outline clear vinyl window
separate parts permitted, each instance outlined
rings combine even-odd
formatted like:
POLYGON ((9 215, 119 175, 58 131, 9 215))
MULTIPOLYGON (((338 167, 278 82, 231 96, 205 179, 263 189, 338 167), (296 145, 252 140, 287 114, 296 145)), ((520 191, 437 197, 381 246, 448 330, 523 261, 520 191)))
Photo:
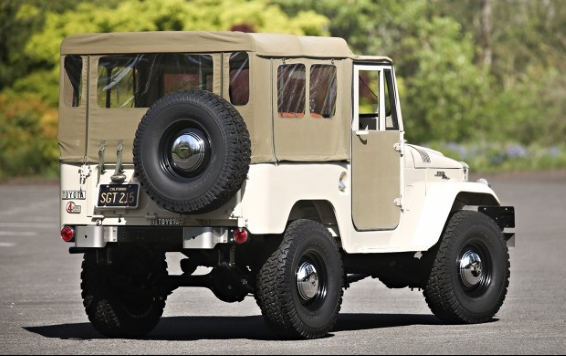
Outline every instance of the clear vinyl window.
POLYGON ((308 99, 308 107, 309 113, 312 118, 332 118, 336 112, 337 88, 337 71, 336 66, 317 64, 309 67, 309 73, 307 73, 307 67, 303 64, 279 65, 277 75, 278 111, 279 116, 285 118, 300 118, 305 117, 307 97, 307 74, 309 78, 308 99))
POLYGON ((229 68, 230 81, 229 86, 229 95, 231 103, 236 106, 242 106, 248 104, 249 100, 250 90, 249 65, 249 55, 245 52, 236 52, 230 55, 229 68))
POLYGON ((66 105, 73 107, 80 107, 82 100, 82 90, 83 84, 82 80, 83 60, 81 56, 75 55, 69 55, 64 58, 65 81, 63 84, 63 100, 66 105))
POLYGON ((162 97, 175 91, 196 89, 212 91, 213 79, 213 60, 211 56, 206 55, 175 53, 168 53, 164 54, 145 54, 113 55, 100 58, 98 66, 98 87, 97 97, 99 106, 106 108, 129 108, 148 107, 162 97))
POLYGON ((379 97, 380 79, 380 71, 372 70, 359 70, 359 86, 358 90, 359 94, 359 104, 358 108, 359 116, 359 130, 378 130, 379 112, 379 107, 380 101, 379 97))
POLYGON ((399 130, 399 120, 397 114, 395 93, 393 81, 393 75, 391 70, 384 70, 385 78, 385 106, 386 110, 385 112, 386 116, 385 125, 386 130, 399 130))
POLYGON ((291 64, 287 65, 278 66, 277 78, 278 108, 279 116, 285 118, 302 118, 305 114, 306 90, 306 68, 304 64, 291 64))
POLYGON ((310 67, 310 80, 309 105, 311 117, 316 118, 332 118, 336 112, 337 86, 337 71, 335 65, 314 65, 310 67))

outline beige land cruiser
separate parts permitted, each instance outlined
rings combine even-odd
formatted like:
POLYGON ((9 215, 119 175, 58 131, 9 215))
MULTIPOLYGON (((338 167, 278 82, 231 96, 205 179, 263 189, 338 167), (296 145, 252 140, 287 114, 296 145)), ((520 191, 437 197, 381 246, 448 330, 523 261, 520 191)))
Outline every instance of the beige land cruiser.
POLYGON ((155 327, 163 312, 167 296, 178 287, 207 287, 224 302, 238 302, 253 294, 268 324, 281 338, 315 338, 324 336, 334 327, 345 290, 352 283, 371 276, 391 288, 421 288, 433 313, 446 323, 481 323, 491 320, 505 301, 510 273, 508 246, 514 243, 514 234, 504 231, 515 226, 514 208, 503 206, 486 182, 468 182, 468 165, 444 157, 441 153, 405 143, 401 108, 392 61, 387 57, 353 55, 344 39, 229 32, 147 32, 74 35, 64 39, 61 48, 61 75, 59 141, 61 152, 61 237, 72 245, 69 252, 84 254, 81 277, 82 296, 87 315, 98 332, 111 337, 143 337, 155 327), (180 276, 168 274, 166 253, 183 253, 180 276), (198 267, 209 267, 209 275, 194 274, 198 267))

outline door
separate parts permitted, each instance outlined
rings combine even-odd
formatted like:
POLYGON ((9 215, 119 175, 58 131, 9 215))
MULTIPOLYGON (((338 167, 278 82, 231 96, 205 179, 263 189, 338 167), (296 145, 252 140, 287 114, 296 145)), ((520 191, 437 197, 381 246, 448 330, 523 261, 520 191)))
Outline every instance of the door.
POLYGON ((357 64, 354 67, 354 79, 353 83, 354 99, 354 116, 352 122, 352 218, 356 229, 360 231, 369 230, 392 230, 398 226, 401 214, 402 198, 401 190, 402 184, 402 151, 403 135, 394 74, 391 65, 379 65, 357 64))

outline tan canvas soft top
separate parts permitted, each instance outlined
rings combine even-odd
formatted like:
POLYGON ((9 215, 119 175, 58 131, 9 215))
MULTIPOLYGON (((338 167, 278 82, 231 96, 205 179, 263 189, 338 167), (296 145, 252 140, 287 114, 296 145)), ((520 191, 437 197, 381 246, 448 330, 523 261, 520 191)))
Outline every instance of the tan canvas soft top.
POLYGON ((353 62, 373 64, 391 61, 385 57, 364 57, 353 55, 345 40, 340 38, 233 32, 164 32, 101 33, 72 35, 63 40, 61 47, 61 65, 63 69, 66 56, 81 56, 85 62, 82 75, 82 101, 76 108, 63 98, 72 87, 64 71, 61 72, 61 95, 59 109, 59 142, 61 150, 61 160, 65 162, 98 162, 103 141, 109 162, 114 159, 119 140, 124 140, 123 162, 132 163, 132 140, 139 122, 148 108, 116 108, 109 110, 97 104, 98 84, 98 59, 106 55, 166 53, 194 53, 210 55, 216 64, 213 87, 214 92, 224 97, 229 95, 228 81, 224 82, 220 74, 228 71, 228 62, 223 53, 244 52, 249 53, 252 65, 250 75, 250 102, 237 108, 245 119, 252 141, 252 163, 273 162, 280 160, 295 161, 324 161, 349 159, 349 131, 351 116, 351 67, 353 62), (277 65, 286 62, 306 63, 308 67, 322 64, 335 65, 340 76, 337 86, 339 97, 335 120, 280 120, 270 99, 277 98, 277 87, 274 83, 277 65))
POLYGON ((201 53, 230 52, 239 51, 256 52, 258 56, 273 57, 299 57, 322 58, 355 58, 344 39, 339 38, 299 36, 283 34, 266 34, 234 32, 183 32, 163 31, 161 32, 132 32, 85 34, 68 36, 61 44, 61 55, 78 54, 82 55, 95 54, 128 53, 138 53, 142 47, 144 53, 193 52, 201 53))

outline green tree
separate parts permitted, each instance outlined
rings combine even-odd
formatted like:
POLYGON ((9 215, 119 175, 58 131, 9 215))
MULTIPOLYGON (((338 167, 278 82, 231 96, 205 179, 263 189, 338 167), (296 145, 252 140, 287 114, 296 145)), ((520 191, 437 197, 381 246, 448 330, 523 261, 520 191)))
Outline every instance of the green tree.
POLYGON ((407 137, 414 142, 427 142, 433 140, 468 140, 478 135, 477 123, 482 117, 479 108, 489 96, 489 79, 486 73, 474 64, 478 49, 475 45, 471 35, 463 31, 461 25, 451 17, 436 13, 435 1, 425 0, 399 1, 393 0, 348 0, 346 7, 343 0, 281 0, 277 2, 291 15, 304 8, 312 9, 332 19, 329 29, 332 35, 346 38, 356 53, 364 54, 377 54, 391 56, 396 64, 397 75, 402 83, 401 94, 407 137))
POLYGON ((480 67, 476 67, 473 62, 476 55, 476 49, 470 36, 461 34, 460 25, 451 18, 434 16, 430 19, 415 19, 412 25, 417 32, 415 38, 408 37, 401 41, 399 58, 404 62, 398 67, 406 89, 401 98, 402 102, 406 104, 403 108, 408 138, 417 142, 427 142, 440 140, 461 142, 480 138, 489 128, 489 122, 481 110, 489 98, 489 77, 480 67))
POLYGON ((33 33, 40 27, 41 20, 37 10, 28 6, 24 6, 21 1, 15 0, 0 0, 0 91, 5 88, 11 86, 15 79, 25 74, 29 69, 31 64, 29 59, 22 55, 26 42, 33 33))
MULTIPOLYGON (((40 32, 45 20, 45 13, 52 12, 58 13, 75 9, 77 5, 81 1, 71 0, 52 0, 48 1, 42 0, 0 0, 0 91, 11 86, 15 80, 32 71, 40 69, 46 66, 49 67, 53 64, 39 61, 35 58, 27 55, 24 50, 27 42, 34 33, 40 32)), ((109 6, 118 4, 119 0, 91 0, 90 3, 97 5, 103 4, 109 6)))
POLYGON ((451 16, 461 24, 464 31, 473 34, 475 43, 482 48, 481 55, 476 61, 480 65, 484 60, 487 44, 490 44, 491 62, 488 68, 493 79, 489 101, 486 105, 483 114, 490 122, 490 136, 492 140, 515 140, 525 144, 537 143, 545 145, 552 145, 563 142, 566 131, 564 116, 566 109, 566 82, 560 74, 566 72, 566 63, 563 59, 566 52, 566 40, 563 29, 566 25, 566 2, 561 0, 532 1, 528 0, 463 0, 456 2, 448 0, 436 0, 436 10, 451 16), (489 3, 490 11, 484 11, 486 3, 489 3))
POLYGON ((314 11, 331 19, 328 29, 332 35, 346 39, 354 51, 364 54, 383 54, 389 35, 384 36, 383 32, 388 23, 397 15, 401 7, 396 0, 275 0, 275 2, 291 16, 295 15, 306 9, 314 11))

